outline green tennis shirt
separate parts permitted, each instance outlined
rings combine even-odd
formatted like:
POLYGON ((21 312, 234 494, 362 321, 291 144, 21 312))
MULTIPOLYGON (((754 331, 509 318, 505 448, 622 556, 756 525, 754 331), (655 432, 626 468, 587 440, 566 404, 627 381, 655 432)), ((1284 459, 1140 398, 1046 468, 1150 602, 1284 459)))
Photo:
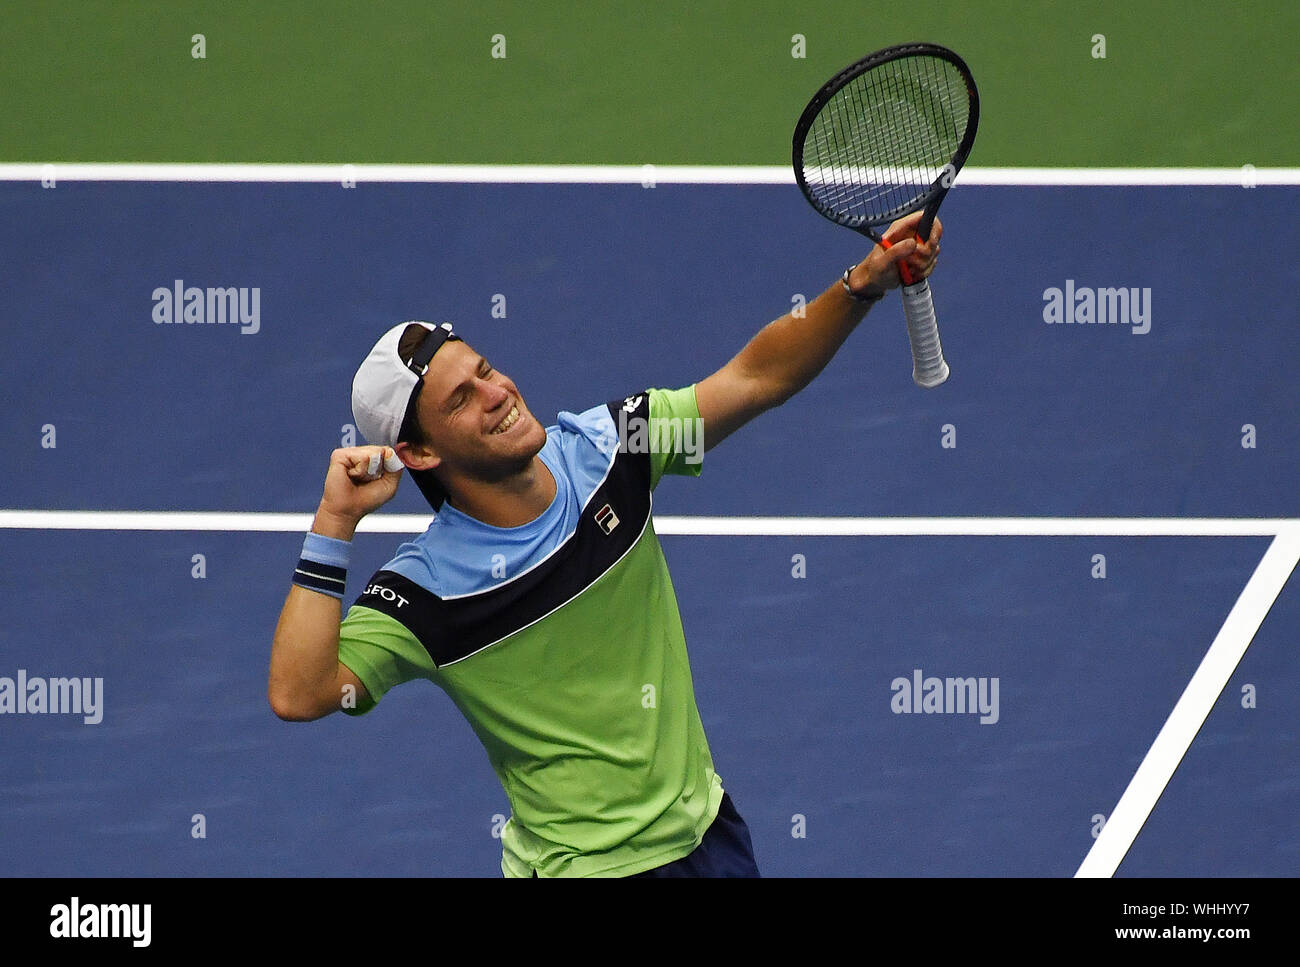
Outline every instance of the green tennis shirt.
POLYGON ((654 389, 577 414, 561 412, 539 455, 557 480, 556 499, 538 519, 520 528, 493 528, 444 505, 424 534, 399 549, 349 610, 340 630, 340 659, 364 684, 371 700, 349 714, 367 713, 392 687, 419 677, 445 690, 476 732, 509 799, 512 814, 502 832, 502 873, 512 877, 628 875, 671 862, 693 851, 716 815, 722 794, 696 704, 682 625, 668 568, 651 520, 652 492, 664 474, 699 475, 702 463, 702 424, 693 387, 670 391, 654 389))

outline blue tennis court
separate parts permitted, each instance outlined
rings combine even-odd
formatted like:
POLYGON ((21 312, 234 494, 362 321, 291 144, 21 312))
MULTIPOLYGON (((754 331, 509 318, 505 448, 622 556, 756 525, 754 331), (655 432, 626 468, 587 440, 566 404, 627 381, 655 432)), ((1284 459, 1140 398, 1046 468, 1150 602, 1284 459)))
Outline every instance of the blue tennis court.
MULTIPOLYGON (((20 471, 6 476, 0 507, 14 511, 228 512, 229 529, 68 529, 9 522, 0 532, 0 676, 102 678, 102 720, 71 714, 0 715, 0 828, 11 876, 498 875, 505 797, 470 729, 436 688, 408 684, 366 717, 292 726, 275 719, 264 697, 271 635, 301 541, 298 532, 241 526, 242 515, 312 512, 329 452, 348 434, 350 376, 380 331, 405 318, 447 319, 516 382, 534 413, 576 410, 650 386, 684 386, 722 366, 762 324, 819 293, 866 250, 854 236, 817 218, 790 184, 292 184, 0 182, 5 449, 20 471), (257 325, 157 323, 155 291, 182 286, 257 289, 257 325)), ((933 534, 767 533, 761 523, 730 536, 691 532, 699 518, 1273 518, 1294 542, 1300 438, 1295 305, 1300 269, 1222 231, 1229 212, 1273 253, 1300 244, 1289 210, 1293 187, 970 186, 945 202, 943 255, 932 282, 952 378, 936 391, 916 389, 897 298, 876 308, 815 383, 707 455, 701 479, 665 479, 654 500, 691 650, 697 697, 719 773, 750 827, 762 872, 778 876, 1073 876, 1272 543, 1266 527, 1160 534, 933 534), (1147 323, 1045 324, 1046 290, 1147 289, 1147 323), (983 707, 900 713, 898 682, 973 678, 983 707)), ((1282 876, 1300 864, 1300 746, 1289 698, 1299 689, 1297 578, 1281 590, 1117 872, 1123 876, 1282 876)), ((358 536, 348 602, 399 542, 395 532, 358 536)), ((384 513, 419 515, 426 507, 409 481, 384 513)))

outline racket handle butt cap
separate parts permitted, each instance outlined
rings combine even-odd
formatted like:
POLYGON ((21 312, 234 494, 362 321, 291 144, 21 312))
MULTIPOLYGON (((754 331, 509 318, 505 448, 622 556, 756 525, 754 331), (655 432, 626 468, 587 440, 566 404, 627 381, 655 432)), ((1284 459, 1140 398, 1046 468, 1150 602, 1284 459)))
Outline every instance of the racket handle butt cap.
POLYGON ((922 373, 914 369, 913 380, 919 387, 929 389, 939 386, 947 380, 950 374, 950 369, 945 360, 937 371, 922 373))

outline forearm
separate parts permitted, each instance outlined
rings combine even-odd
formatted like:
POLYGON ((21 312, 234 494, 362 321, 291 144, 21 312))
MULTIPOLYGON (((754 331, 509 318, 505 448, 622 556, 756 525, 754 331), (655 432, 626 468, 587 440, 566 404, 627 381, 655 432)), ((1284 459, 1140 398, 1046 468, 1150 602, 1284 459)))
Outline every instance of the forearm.
MULTIPOLYGON (((337 694, 339 667, 339 634, 342 608, 340 599, 296 584, 290 588, 273 637, 268 684, 268 698, 278 717, 294 720, 317 718, 338 707, 341 696, 337 694)), ((356 524, 319 510, 313 523, 312 532, 341 540, 351 540, 356 524)))
POLYGON ((773 405, 784 401, 807 386, 825 367, 874 304, 855 301, 845 291, 838 280, 814 300, 803 307, 801 317, 790 313, 770 323, 756 334, 738 356, 736 362, 745 374, 767 389, 773 405))

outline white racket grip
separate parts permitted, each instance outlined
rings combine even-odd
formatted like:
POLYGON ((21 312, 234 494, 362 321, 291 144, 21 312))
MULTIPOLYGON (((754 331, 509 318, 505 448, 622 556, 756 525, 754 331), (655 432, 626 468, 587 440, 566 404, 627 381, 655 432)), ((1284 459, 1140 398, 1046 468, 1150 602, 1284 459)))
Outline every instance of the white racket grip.
POLYGON ((948 378, 950 370, 943 355, 928 279, 902 288, 903 306, 914 364, 913 379, 916 384, 924 388, 932 388, 941 384, 948 378))

